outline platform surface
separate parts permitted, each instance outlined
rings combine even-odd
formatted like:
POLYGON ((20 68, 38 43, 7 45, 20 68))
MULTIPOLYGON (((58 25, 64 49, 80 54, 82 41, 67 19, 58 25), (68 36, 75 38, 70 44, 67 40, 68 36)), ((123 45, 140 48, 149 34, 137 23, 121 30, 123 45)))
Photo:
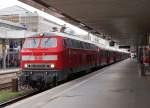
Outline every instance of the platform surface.
POLYGON ((4 69, 0 69, 0 74, 2 74, 14 72, 17 72, 21 69, 17 68, 8 68, 4 69))
POLYGON ((32 97, 21 101, 9 106, 6 107, 9 108, 150 108, 150 77, 139 77, 137 64, 136 60, 126 59, 128 60, 125 60, 107 67, 90 74, 83 77, 59 86, 32 97))

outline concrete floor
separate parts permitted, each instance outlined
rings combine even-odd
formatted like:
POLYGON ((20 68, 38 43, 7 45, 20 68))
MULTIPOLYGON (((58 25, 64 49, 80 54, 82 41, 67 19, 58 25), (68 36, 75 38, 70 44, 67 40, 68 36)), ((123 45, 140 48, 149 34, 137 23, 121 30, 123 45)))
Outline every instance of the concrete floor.
POLYGON ((22 101, 9 106, 6 108, 149 108, 150 106, 150 78, 148 77, 139 77, 137 68, 137 62, 134 60, 129 59, 112 65, 83 77, 67 83, 59 86, 27 99, 23 100, 22 101))
POLYGON ((2 74, 14 72, 17 72, 21 69, 17 68, 8 68, 4 69, 0 69, 0 76, 2 74))

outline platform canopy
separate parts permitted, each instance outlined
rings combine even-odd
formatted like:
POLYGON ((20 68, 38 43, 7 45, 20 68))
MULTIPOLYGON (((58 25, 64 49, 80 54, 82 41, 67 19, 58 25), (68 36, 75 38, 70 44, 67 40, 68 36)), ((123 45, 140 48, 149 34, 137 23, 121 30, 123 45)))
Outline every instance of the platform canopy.
POLYGON ((31 1, 25 0, 19 0, 21 1, 31 5, 37 6, 31 2, 32 1, 36 2, 48 8, 57 11, 63 15, 70 18, 84 26, 86 25, 86 26, 90 27, 91 31, 96 31, 103 34, 108 38, 110 38, 119 43, 128 45, 131 44, 138 44, 139 40, 142 37, 150 33, 150 8, 149 10, 150 4, 150 0, 29 0, 31 1))

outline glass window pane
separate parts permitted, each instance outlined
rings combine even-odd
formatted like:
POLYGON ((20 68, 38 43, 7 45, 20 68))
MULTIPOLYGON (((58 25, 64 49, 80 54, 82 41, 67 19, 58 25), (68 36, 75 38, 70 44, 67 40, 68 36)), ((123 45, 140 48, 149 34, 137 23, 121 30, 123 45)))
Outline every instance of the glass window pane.
POLYGON ((41 47, 44 48, 52 48, 57 47, 57 39, 55 38, 42 38, 41 43, 41 47))
POLYGON ((39 44, 40 39, 38 38, 29 38, 27 39, 26 39, 24 44, 23 47, 24 48, 37 48, 39 44))

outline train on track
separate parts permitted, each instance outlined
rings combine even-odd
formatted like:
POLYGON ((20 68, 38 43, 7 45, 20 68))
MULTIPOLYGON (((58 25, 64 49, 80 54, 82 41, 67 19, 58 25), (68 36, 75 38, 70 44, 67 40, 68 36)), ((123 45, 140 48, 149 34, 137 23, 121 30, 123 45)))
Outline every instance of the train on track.
POLYGON ((88 72, 92 69, 106 65, 125 59, 129 57, 129 54, 122 52, 110 50, 103 48, 99 47, 96 45, 86 41, 80 40, 76 38, 73 35, 71 39, 68 34, 62 33, 57 33, 54 32, 50 33, 44 33, 36 34, 30 37, 26 38, 23 47, 21 51, 21 68, 22 72, 20 77, 20 81, 33 87, 33 88, 37 88, 39 89, 47 87, 51 84, 57 84, 57 83, 66 79, 73 74, 78 73, 82 71, 88 72))

